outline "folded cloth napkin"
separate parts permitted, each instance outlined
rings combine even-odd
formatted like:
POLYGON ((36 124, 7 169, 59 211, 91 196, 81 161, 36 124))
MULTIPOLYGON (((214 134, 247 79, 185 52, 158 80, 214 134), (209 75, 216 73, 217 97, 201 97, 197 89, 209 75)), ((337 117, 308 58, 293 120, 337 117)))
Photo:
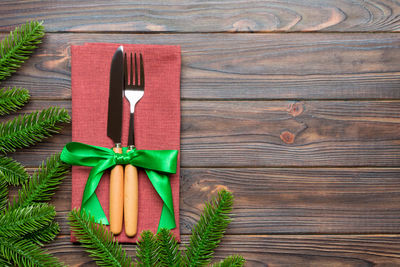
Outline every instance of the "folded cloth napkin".
MULTIPOLYGON (((179 46, 150 45, 141 45, 123 44, 124 52, 142 53, 144 62, 145 78, 146 87, 144 96, 136 106, 135 113, 135 144, 137 149, 158 150, 179 150, 180 146, 180 70, 181 62, 179 46)), ((75 45, 71 46, 71 76, 72 98, 72 141, 110 148, 114 146, 113 141, 107 137, 107 119, 110 69, 111 60, 115 50, 122 44, 91 43, 79 46, 75 45)), ((139 169, 139 205, 138 234, 133 238, 127 237, 123 231, 117 238, 119 242, 134 243, 143 230, 150 230, 154 233, 157 232, 158 225, 163 203, 150 182, 143 170, 139 169)), ((72 166, 72 208, 80 207, 84 188, 91 168, 82 166, 72 166)), ((173 231, 178 240, 180 239, 179 230, 179 155, 177 173, 170 176, 172 190, 175 218, 177 226, 173 231)), ((105 213, 108 217, 109 211, 109 170, 103 176, 96 191, 97 195, 105 213)), ((129 122, 129 103, 125 98, 123 105, 122 145, 127 146, 129 122)), ((71 241, 75 242, 76 238, 71 234, 71 241)))

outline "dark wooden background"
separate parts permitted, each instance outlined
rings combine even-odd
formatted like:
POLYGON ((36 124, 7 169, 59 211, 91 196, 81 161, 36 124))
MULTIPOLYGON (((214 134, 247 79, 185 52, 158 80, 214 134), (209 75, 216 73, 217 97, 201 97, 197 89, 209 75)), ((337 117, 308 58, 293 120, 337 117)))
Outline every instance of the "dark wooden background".
MULTIPOLYGON (((70 45, 91 42, 174 44, 182 46, 182 127, 181 215, 180 222, 185 244, 205 202, 221 188, 227 188, 235 194, 234 218, 216 255, 217 260, 234 253, 242 254, 247 260, 247 266, 400 266, 400 33, 400 1, 331 0, 219 1, 168 1, 158 0, 137 4, 126 1, 50 1, 1 1, 0 6, 0 38, 17 25, 31 19, 44 20, 47 33, 43 43, 31 59, 10 79, 1 86, 15 85, 29 89, 32 95, 31 103, 20 112, 28 112, 54 105, 71 109, 70 71, 70 45)), ((71 181, 68 177, 52 201, 57 207, 61 233, 55 242, 48 246, 49 251, 71 266, 90 266, 95 265, 81 247, 69 243, 69 230, 66 219, 70 207, 71 181)), ((49 155, 60 150, 71 138, 71 126, 67 125, 61 133, 34 147, 11 154, 14 158, 33 168, 49 155)), ((134 255, 135 246, 125 245, 130 254, 134 255)))

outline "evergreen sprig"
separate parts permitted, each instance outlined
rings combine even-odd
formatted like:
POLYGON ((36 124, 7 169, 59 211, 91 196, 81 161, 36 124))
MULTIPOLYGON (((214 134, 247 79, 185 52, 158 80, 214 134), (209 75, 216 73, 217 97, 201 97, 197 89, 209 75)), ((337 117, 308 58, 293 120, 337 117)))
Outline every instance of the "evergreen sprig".
POLYGON ((41 42, 41 40, 44 35, 44 28, 42 25, 43 22, 31 21, 25 24, 18 27, 13 31, 8 34, 0 43, 0 82, 13 73, 21 66, 23 62, 29 58, 29 56, 33 51, 41 42))
POLYGON ((163 228, 157 233, 156 237, 158 242, 159 260, 161 266, 181 266, 182 264, 182 259, 181 254, 179 250, 179 245, 174 235, 167 229, 163 228))
POLYGON ((203 266, 209 264, 213 256, 214 250, 218 245, 225 232, 227 227, 231 220, 228 214, 231 212, 233 203, 233 198, 232 194, 225 190, 223 190, 218 193, 217 197, 213 198, 210 202, 205 204, 205 207, 199 221, 192 231, 192 235, 190 239, 190 243, 186 251, 185 261, 187 266, 203 266))
MULTIPOLYGON (((178 243, 170 230, 161 229, 156 236, 150 231, 143 231, 140 236, 136 252, 137 266, 204 266, 210 263, 213 255, 213 251, 217 246, 225 231, 227 226, 231 220, 229 216, 233 203, 233 197, 231 193, 225 190, 221 190, 217 196, 207 203, 198 223, 194 228, 189 246, 186 253, 185 257, 181 256, 178 243)), ((108 232, 104 226, 95 224, 94 218, 89 216, 84 212, 77 210, 73 210, 69 216, 69 221, 77 238, 99 265, 106 266, 129 266, 132 262, 122 249, 118 242, 112 239, 112 235, 108 232)), ((245 261, 243 257, 237 255, 233 255, 213 265, 217 267, 229 267, 227 266, 239 267, 243 266, 245 261)))
POLYGON ((20 163, 16 161, 11 158, 3 156, 0 156, 0 180, 3 180, 8 183, 12 185, 20 185, 26 181, 30 176, 25 169, 20 163))
POLYGON ((25 207, 34 204, 38 202, 42 202, 49 201, 60 184, 64 178, 69 169, 69 165, 66 164, 60 160, 60 154, 57 153, 51 156, 44 161, 42 163, 40 167, 32 176, 32 178, 27 181, 18 192, 18 200, 14 200, 12 204, 12 208, 21 207, 25 207))
POLYGON ((7 209, 1 214, 0 219, 0 236, 7 238, 18 238, 22 236, 36 231, 50 224, 53 220, 55 216, 56 212, 54 206, 49 205, 44 203, 24 207, 20 207, 8 210, 7 209))
POLYGON ((126 267, 133 266, 133 263, 121 246, 114 238, 112 234, 101 224, 100 225, 95 223, 94 217, 90 216, 84 212, 74 208, 69 214, 69 223, 77 239, 86 249, 95 260, 99 266, 111 266, 126 267))
POLYGON ((6 208, 6 207, 8 204, 8 184, 2 179, 0 179, 0 211, 1 211, 6 208))
POLYGON ((231 255, 233 256, 229 256, 223 260, 217 263, 212 265, 212 267, 240 267, 244 265, 245 261, 245 260, 242 256, 238 255, 231 255))
POLYGON ((157 266, 157 264, 159 260, 159 247, 157 243, 157 241, 154 235, 151 231, 143 231, 141 234, 139 241, 138 239, 136 255, 137 259, 137 266, 142 267, 150 267, 157 266))
POLYGON ((28 240, 20 239, 13 239, 0 237, 0 251, 2 255, 8 262, 12 262, 18 266, 34 266, 53 267, 64 266, 55 257, 49 254, 44 250, 39 247, 34 243, 28 240))
MULTIPOLYGON (((48 201, 62 180, 69 167, 60 161, 59 154, 51 157, 44 163, 40 167, 31 178, 22 165, 4 154, 13 152, 17 149, 30 146, 57 132, 60 128, 59 124, 71 121, 68 113, 63 109, 52 107, 47 109, 29 114, 21 115, 12 120, 0 124, 0 266, 44 266, 55 267, 63 265, 56 258, 39 247, 54 239, 59 230, 59 224, 53 220, 56 212, 54 206, 42 202, 48 201), (9 203, 8 198, 8 184, 23 186, 18 193, 18 198, 9 203)), ((18 27, 0 42, 0 82, 14 73, 29 56, 41 41, 44 34, 44 29, 41 22, 32 21, 18 27)), ((26 104, 30 98, 29 93, 26 89, 13 87, 0 89, 0 115, 4 115, 17 110, 26 104)))
POLYGON ((70 121, 70 117, 65 109, 54 107, 50 107, 50 108, 28 114, 21 115, 10 121, 0 124, 0 152, 6 153, 7 152, 13 152, 17 149, 27 147, 35 144, 50 136, 55 133, 57 133, 60 129, 59 123, 65 123, 70 121))
POLYGON ((5 267, 13 267, 13 265, 8 260, 3 257, 0 257, 0 266, 5 267))
POLYGON ((54 240, 60 230, 59 224, 55 221, 51 221, 50 223, 41 228, 37 230, 27 234, 22 237, 23 239, 31 241, 39 245, 40 246, 44 246, 44 244, 48 243, 53 240, 54 240))
POLYGON ((0 115, 5 115, 15 111, 19 109, 23 106, 28 102, 30 97, 29 92, 29 91, 23 88, 18 88, 15 87, 11 88, 7 88, 9 89, 4 88, 0 89, 0 115))

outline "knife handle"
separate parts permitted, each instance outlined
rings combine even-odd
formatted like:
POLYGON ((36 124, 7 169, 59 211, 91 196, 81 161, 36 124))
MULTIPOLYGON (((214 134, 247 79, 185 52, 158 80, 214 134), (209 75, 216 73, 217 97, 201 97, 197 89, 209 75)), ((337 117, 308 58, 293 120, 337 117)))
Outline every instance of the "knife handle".
POLYGON ((138 172, 136 167, 129 164, 125 166, 124 189, 124 214, 125 232, 128 237, 132 237, 136 235, 137 231, 138 219, 138 172))
MULTIPOLYGON (((109 209, 110 229, 113 234, 116 235, 120 234, 122 230, 123 216, 123 202, 124 200, 123 195, 124 191, 123 188, 124 170, 122 165, 117 165, 111 170, 110 179, 110 192, 109 205, 109 209)), ((116 153, 122 153, 122 148, 117 146, 112 149, 116 153)))

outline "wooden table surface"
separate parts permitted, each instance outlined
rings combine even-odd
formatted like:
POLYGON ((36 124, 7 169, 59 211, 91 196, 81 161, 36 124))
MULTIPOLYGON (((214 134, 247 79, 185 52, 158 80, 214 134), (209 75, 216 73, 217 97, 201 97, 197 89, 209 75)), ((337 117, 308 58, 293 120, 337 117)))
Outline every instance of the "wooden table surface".
MULTIPOLYGON (((0 38, 19 24, 31 19, 43 20, 47 32, 43 43, 30 60, 10 79, 1 86, 15 85, 29 89, 33 98, 21 113, 56 105, 71 110, 70 45, 88 42, 109 42, 151 44, 173 44, 182 46, 182 71, 181 80, 182 110, 180 223, 185 244, 202 210, 204 202, 222 188, 230 189, 235 195, 234 218, 216 255, 217 260, 233 253, 243 254, 250 266, 400 266, 400 33, 400 1, 333 0, 217 1, 154 1, 135 4, 128 1, 1 1, 0 6, 0 38)), ((72 180, 67 177, 52 201, 56 206, 61 229, 59 237, 48 246, 49 251, 71 266, 94 266, 93 262, 79 245, 70 244, 66 217, 70 208, 72 180)), ((71 126, 67 125, 61 133, 32 148, 22 150, 10 155, 32 169, 49 155, 60 151, 71 138, 71 126)), ((135 246, 125 245, 130 255, 134 255, 135 246)))

